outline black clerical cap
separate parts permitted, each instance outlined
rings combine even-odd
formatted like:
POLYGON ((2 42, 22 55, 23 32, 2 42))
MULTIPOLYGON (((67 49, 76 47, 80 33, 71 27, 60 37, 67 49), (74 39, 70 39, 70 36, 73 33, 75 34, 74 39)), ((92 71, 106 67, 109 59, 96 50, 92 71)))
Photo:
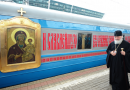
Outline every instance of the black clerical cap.
POLYGON ((114 36, 122 36, 122 31, 118 30, 114 32, 114 36))

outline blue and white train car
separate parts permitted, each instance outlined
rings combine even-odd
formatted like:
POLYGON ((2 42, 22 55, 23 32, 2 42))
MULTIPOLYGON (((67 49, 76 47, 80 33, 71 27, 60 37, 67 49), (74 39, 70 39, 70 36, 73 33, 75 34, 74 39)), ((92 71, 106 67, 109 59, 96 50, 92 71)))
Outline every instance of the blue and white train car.
POLYGON ((6 87, 10 86, 24 83, 36 80, 42 79, 59 75, 76 71, 89 68, 98 66, 106 64, 106 49, 109 44, 114 40, 113 36, 113 32, 116 30, 122 30, 123 34, 125 35, 125 39, 129 42, 130 42, 130 26, 121 24, 108 22, 100 20, 101 19, 96 19, 85 16, 69 13, 58 11, 52 10, 36 7, 7 2, 0 2, 0 20, 6 20, 20 15, 21 14, 16 11, 18 10, 22 7, 25 12, 26 10, 26 14, 22 15, 28 18, 34 22, 39 23, 41 26, 41 63, 40 67, 34 69, 30 69, 11 72, 6 73, 0 72, 0 88, 6 87))

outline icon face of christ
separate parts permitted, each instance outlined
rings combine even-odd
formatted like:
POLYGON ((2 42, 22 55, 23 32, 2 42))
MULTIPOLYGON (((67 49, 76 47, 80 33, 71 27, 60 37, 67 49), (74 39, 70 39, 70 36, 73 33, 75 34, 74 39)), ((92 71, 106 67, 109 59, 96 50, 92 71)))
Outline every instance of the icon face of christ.
MULTIPOLYGON (((12 45, 9 49, 7 58, 8 60, 8 64, 21 63, 23 62, 23 58, 22 57, 24 53, 26 53, 26 51, 24 51, 24 49, 26 46, 25 41, 27 37, 25 32, 24 31, 20 31, 20 30, 16 32, 14 38, 15 36, 16 44, 12 45)), ((34 61, 35 59, 34 54, 32 59, 31 57, 31 60, 27 60, 30 61, 34 61)))

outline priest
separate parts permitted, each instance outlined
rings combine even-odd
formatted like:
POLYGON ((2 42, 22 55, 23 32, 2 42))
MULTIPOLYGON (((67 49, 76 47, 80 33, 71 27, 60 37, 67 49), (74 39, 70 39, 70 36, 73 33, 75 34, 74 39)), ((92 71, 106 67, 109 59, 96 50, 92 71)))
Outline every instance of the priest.
POLYGON ((123 36, 121 31, 119 30, 118 30, 114 32, 114 41, 111 43, 109 45, 106 51, 107 52, 107 56, 106 60, 107 64, 107 68, 111 68, 109 69, 110 71, 110 75, 109 73, 110 79, 109 77, 110 81, 109 82, 112 86, 112 90, 129 90, 128 74, 129 71, 130 73, 130 43, 126 42, 128 41, 123 40, 123 36))

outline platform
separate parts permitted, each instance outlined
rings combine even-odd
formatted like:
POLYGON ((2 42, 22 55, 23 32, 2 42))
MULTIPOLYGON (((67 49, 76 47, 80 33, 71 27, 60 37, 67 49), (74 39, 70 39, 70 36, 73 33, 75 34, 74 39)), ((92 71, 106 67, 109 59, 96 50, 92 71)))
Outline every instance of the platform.
MULTIPOLYGON (((1 88, 0 90, 112 90, 111 87, 111 85, 109 85, 109 69, 106 68, 106 65, 102 65, 104 66, 100 66, 91 68, 78 71, 66 74, 53 77, 44 79, 31 82, 18 85, 8 87, 4 88, 1 88)), ((129 77, 130 79, 130 75, 129 73, 129 77)))

